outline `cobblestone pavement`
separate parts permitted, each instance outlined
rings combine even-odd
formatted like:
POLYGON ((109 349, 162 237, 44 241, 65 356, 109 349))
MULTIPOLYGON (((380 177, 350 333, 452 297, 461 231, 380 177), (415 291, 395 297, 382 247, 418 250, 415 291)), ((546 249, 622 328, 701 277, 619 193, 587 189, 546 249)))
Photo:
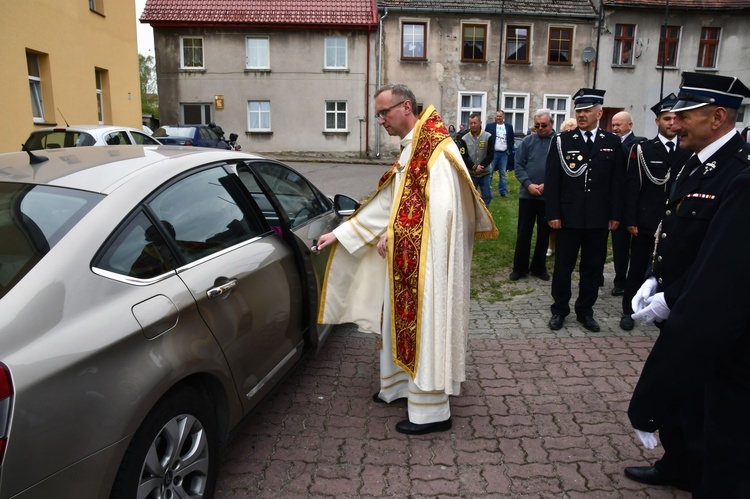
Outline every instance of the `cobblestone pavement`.
POLYGON ((570 316, 561 331, 549 331, 550 283, 531 277, 512 284, 530 292, 503 303, 472 302, 466 379, 460 396, 451 398, 453 425, 452 431, 419 436, 405 436, 395 431, 395 424, 406 417, 405 400, 388 405, 371 402, 378 385, 377 337, 357 333, 351 326, 338 326, 319 354, 303 363, 273 396, 266 400, 228 448, 220 469, 216 498, 224 499, 259 497, 381 497, 646 498, 687 498, 690 494, 666 487, 647 487, 625 478, 623 467, 651 463, 663 454, 661 447, 648 451, 637 442, 625 414, 630 394, 656 335, 655 327, 638 324, 630 333, 619 328, 621 298, 610 296, 612 267, 610 262, 594 313, 603 330, 599 333, 588 332, 570 316))

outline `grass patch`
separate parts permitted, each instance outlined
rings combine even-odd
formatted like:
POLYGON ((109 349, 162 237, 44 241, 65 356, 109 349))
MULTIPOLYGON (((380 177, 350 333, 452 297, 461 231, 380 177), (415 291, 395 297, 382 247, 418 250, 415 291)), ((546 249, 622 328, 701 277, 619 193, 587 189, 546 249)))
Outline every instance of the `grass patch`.
POLYGON ((518 192, 520 185, 512 171, 507 173, 507 186, 508 198, 502 198, 497 192, 497 180, 493 180, 492 190, 493 194, 493 200, 490 204, 490 211, 498 228, 499 234, 497 239, 481 240, 475 240, 471 274, 471 297, 491 302, 508 301, 514 296, 531 293, 531 288, 519 288, 514 282, 512 286, 508 276, 512 270, 516 239, 518 208, 518 192))

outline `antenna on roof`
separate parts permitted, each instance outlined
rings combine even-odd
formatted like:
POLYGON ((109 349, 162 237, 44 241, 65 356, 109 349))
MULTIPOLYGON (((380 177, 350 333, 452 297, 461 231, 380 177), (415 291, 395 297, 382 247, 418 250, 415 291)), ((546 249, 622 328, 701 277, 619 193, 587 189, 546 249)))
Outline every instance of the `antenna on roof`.
POLYGON ((22 144, 22 151, 26 151, 30 158, 30 164, 34 165, 48 161, 48 157, 39 155, 36 155, 30 150, 25 147, 25 144, 22 144))
POLYGON ((66 126, 67 127, 71 126, 69 124, 62 113, 59 109, 60 108, 57 108, 58 113, 60 113, 61 117, 62 115, 64 122, 65 120, 66 126))

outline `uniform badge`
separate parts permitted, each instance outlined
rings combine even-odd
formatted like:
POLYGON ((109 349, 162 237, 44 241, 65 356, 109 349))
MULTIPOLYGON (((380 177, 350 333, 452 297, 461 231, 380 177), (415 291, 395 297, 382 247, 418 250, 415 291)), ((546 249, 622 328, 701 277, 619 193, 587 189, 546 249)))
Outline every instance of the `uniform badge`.
POLYGON ((709 163, 706 163, 704 171, 704 175, 710 172, 714 169, 716 168, 716 163, 717 162, 713 161, 709 163))
POLYGON ((569 166, 571 170, 574 170, 576 167, 576 163, 570 163, 569 166))
POLYGON ((578 161, 582 161, 583 160, 583 156, 581 155, 580 154, 577 158, 578 161))
POLYGON ((566 155, 565 159, 569 161, 571 158, 571 156, 570 155, 566 155))

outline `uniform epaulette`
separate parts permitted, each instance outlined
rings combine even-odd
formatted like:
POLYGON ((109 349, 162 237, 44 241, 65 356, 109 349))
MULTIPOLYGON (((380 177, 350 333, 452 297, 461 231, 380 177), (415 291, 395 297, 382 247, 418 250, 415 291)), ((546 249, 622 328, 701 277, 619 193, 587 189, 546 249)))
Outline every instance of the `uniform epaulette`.
POLYGON ((745 143, 736 155, 738 159, 750 167, 750 143, 745 143))

